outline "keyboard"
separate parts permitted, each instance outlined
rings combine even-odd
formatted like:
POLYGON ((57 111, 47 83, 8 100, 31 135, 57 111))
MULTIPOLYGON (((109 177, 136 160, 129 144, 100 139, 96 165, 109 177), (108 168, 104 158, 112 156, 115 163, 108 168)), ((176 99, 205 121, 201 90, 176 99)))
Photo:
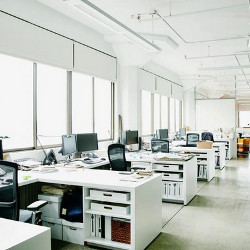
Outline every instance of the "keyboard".
POLYGON ((100 158, 91 158, 88 160, 87 160, 83 158, 77 158, 72 160, 70 160, 74 162, 75 161, 80 161, 87 164, 94 164, 99 163, 104 161, 100 158))

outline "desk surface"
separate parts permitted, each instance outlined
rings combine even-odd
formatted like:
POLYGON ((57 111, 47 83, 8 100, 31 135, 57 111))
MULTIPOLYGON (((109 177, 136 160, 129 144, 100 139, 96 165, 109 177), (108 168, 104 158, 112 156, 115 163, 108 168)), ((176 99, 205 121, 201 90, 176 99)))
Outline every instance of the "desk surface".
POLYGON ((37 182, 41 182, 50 183, 71 185, 80 186, 86 186, 96 188, 94 187, 102 188, 115 189, 119 187, 120 189, 129 190, 133 189, 139 186, 152 179, 156 178, 160 176, 159 174, 155 174, 152 176, 137 180, 132 181, 134 182, 126 180, 130 177, 127 175, 120 174, 116 171, 104 170, 82 169, 76 169, 67 171, 60 169, 56 172, 46 173, 38 173, 19 171, 18 176, 18 182, 19 186, 22 186, 37 182), (29 180, 24 180, 22 176, 30 176, 29 180))
MULTIPOLYGON (((0 218, 0 249, 10 249, 8 248, 15 249, 16 246, 18 250, 19 249, 24 249, 17 246, 43 233, 51 231, 50 230, 50 229, 46 227, 39 226, 21 222, 0 218)), ((49 249, 44 244, 45 249, 49 249)), ((49 240, 49 246, 50 244, 50 238, 49 240)))

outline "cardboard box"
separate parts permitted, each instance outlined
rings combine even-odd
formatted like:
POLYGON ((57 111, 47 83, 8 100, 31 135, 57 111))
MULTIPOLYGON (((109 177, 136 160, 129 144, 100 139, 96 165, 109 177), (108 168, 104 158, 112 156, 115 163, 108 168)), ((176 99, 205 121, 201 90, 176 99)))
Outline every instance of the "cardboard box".
POLYGON ((213 142, 211 141, 199 141, 197 144, 197 148, 202 149, 212 149, 213 146, 213 142))

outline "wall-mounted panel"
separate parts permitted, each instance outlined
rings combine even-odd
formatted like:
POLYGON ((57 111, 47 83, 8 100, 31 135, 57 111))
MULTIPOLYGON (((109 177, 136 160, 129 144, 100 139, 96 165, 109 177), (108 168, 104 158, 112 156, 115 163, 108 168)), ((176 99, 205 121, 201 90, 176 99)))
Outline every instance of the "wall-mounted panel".
POLYGON ((27 59, 32 61, 37 62, 48 64, 60 67, 67 69, 72 69, 73 63, 73 44, 71 40, 65 38, 53 33, 16 18, 0 12, 0 53, 2 53, 27 59))
POLYGON ((235 128, 236 121, 235 108, 235 100, 233 99, 222 99, 216 100, 211 99, 207 100, 196 100, 196 130, 203 130, 214 131, 215 129, 224 128, 235 128))
POLYGON ((169 82, 169 81, 159 77, 156 77, 156 91, 158 94, 170 97, 171 95, 171 82, 169 82))
POLYGON ((143 70, 138 70, 138 84, 141 90, 146 90, 151 92, 155 92, 155 86, 156 88, 155 79, 155 75, 147 72, 143 70))
POLYGON ((85 73, 89 75, 112 81, 116 81, 116 66, 117 68, 116 58, 110 56, 98 51, 82 45, 78 43, 75 43, 74 48, 74 70, 80 72, 85 73))

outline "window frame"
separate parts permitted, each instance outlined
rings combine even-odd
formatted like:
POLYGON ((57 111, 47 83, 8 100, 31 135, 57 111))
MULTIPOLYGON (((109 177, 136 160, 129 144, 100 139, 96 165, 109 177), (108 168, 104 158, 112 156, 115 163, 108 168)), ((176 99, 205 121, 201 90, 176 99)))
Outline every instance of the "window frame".
MULTIPOLYGON (((60 144, 40 145, 40 142, 36 139, 38 138, 37 127, 37 119, 38 115, 37 110, 37 97, 38 91, 37 86, 37 63, 27 60, 34 64, 32 68, 33 78, 33 85, 32 83, 33 90, 32 94, 33 104, 33 112, 32 116, 33 124, 33 147, 13 148, 2 151, 5 153, 11 152, 15 152, 31 150, 37 150, 53 148, 57 147, 61 147, 61 142, 60 144)), ((77 71, 70 71, 63 68, 57 67, 66 71, 67 83, 66 91, 67 95, 67 109, 66 113, 67 121, 66 119, 67 125, 67 133, 72 133, 72 73, 77 71)), ((114 130, 115 126, 115 82, 110 81, 111 87, 111 98, 110 103, 111 107, 110 126, 111 131, 110 138, 99 140, 97 142, 103 142, 110 141, 114 140, 114 136, 115 134, 114 130)), ((93 89, 92 93, 93 101, 93 133, 94 131, 94 125, 95 121, 94 114, 94 95, 95 97, 94 88, 94 81, 95 77, 92 75, 92 85, 93 89)), ((20 57, 12 56, 15 58, 19 58, 20 57)), ((44 64, 50 66, 54 65, 44 64)))

